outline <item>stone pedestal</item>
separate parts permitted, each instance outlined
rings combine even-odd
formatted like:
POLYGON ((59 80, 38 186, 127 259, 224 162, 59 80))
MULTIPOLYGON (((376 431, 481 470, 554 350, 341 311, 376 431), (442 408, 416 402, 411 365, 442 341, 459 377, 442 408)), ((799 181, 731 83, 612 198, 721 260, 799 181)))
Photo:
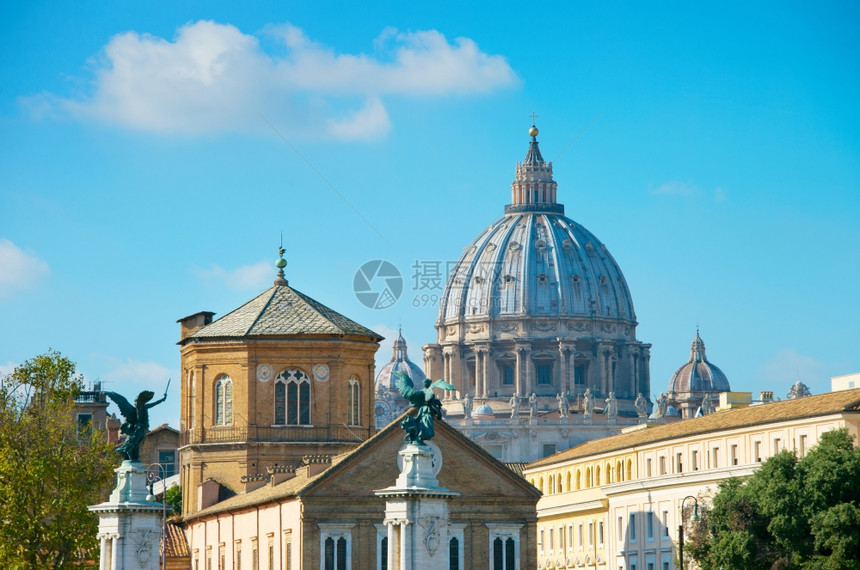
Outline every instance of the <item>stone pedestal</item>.
POLYGON ((460 495, 454 491, 440 487, 436 476, 441 466, 442 457, 440 452, 426 444, 408 443, 399 452, 401 470, 394 486, 375 491, 376 495, 386 499, 385 522, 388 534, 388 570, 433 570, 447 567, 449 534, 448 499, 460 495))
POLYGON ((127 460, 116 470, 117 476, 117 485, 107 501, 88 508, 99 515, 99 537, 101 543, 100 570, 157 570, 160 566, 160 547, 162 528, 163 504, 149 500, 146 477, 146 470, 140 462, 127 460))

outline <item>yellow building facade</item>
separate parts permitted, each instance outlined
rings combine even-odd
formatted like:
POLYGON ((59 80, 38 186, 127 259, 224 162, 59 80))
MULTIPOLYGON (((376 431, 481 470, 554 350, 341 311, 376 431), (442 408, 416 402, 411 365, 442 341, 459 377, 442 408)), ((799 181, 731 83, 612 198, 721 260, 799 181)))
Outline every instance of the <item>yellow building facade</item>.
MULTIPOLYGON (((767 458, 787 448, 804 457, 826 431, 846 427, 855 440, 860 432, 860 388, 725 411, 667 425, 643 425, 616 436, 588 442, 527 466, 523 475, 543 493, 538 505, 538 569, 587 568, 606 570, 674 570, 676 549, 682 504, 707 503, 716 491, 718 483, 728 478, 750 475, 767 458)), ((683 522, 691 525, 687 514, 683 522)))

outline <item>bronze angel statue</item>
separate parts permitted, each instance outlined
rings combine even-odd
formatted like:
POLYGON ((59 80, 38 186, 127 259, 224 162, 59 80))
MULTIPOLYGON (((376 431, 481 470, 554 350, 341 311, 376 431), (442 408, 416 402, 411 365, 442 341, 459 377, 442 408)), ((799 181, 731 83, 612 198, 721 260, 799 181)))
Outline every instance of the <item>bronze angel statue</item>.
POLYGON ((442 407, 441 402, 434 392, 434 388, 449 390, 455 390, 454 386, 442 379, 437 380, 431 383, 430 379, 425 379, 423 389, 416 389, 411 378, 402 372, 393 372, 397 376, 396 385, 401 395, 411 403, 413 408, 417 409, 417 414, 413 416, 409 415, 400 424, 406 432, 405 442, 420 444, 434 436, 434 418, 442 419, 442 407))
POLYGON ((151 391, 145 390, 138 395, 133 406, 124 396, 115 392, 105 391, 104 394, 113 400, 119 408, 124 420, 120 428, 122 433, 126 435, 126 440, 116 449, 123 459, 135 461, 139 460, 139 453, 140 443, 149 430, 149 409, 165 401, 167 397, 167 389, 170 383, 169 379, 164 395, 160 400, 150 403, 155 394, 151 391))

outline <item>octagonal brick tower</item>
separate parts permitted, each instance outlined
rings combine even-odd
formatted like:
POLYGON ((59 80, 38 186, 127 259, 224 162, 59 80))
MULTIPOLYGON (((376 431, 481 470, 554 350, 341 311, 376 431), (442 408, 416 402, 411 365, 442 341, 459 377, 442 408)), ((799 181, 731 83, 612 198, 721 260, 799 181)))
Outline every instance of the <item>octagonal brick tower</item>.
POLYGON ((445 286, 436 323, 437 343, 424 346, 426 375, 432 378, 445 377, 456 386, 460 397, 470 394, 475 398, 508 399, 511 395, 548 397, 569 391, 574 398, 590 387, 599 399, 614 391, 622 411, 630 411, 637 393, 650 394, 649 346, 636 339, 636 319, 632 299, 621 270, 603 243, 583 226, 564 215, 564 206, 558 202, 552 164, 542 158, 537 139, 538 129, 533 125, 529 132, 531 139, 524 161, 516 165, 515 179, 511 185, 512 201, 505 207, 504 216, 487 227, 465 248, 445 286))

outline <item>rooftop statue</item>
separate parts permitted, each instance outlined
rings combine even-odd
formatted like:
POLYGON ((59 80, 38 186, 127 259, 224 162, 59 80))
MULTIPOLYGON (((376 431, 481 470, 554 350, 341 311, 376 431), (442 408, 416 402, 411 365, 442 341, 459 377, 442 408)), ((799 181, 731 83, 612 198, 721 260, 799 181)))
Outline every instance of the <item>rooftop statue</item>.
POLYGON ((634 406, 637 412, 637 416, 641 418, 647 416, 649 403, 642 394, 640 391, 634 403, 634 406))
POLYGON ((116 403, 125 421, 121 424, 121 432, 126 434, 126 440, 116 449, 123 459, 135 461, 139 460, 139 450, 141 442, 149 430, 149 409, 165 401, 170 382, 169 379, 164 395, 160 400, 149 403, 154 396, 152 391, 144 390, 136 397, 134 405, 130 404, 126 398, 115 392, 107 391, 103 393, 116 403))
POLYGON ((435 394, 433 389, 456 390, 454 386, 442 379, 437 380, 431 383, 430 379, 425 379, 423 389, 415 389, 412 379, 408 375, 395 370, 396 380, 396 385, 400 393, 418 411, 415 416, 409 415, 400 424, 407 434, 404 440, 410 443, 421 444, 425 441, 431 439, 434 434, 434 418, 442 419, 442 407, 441 402, 435 394))

